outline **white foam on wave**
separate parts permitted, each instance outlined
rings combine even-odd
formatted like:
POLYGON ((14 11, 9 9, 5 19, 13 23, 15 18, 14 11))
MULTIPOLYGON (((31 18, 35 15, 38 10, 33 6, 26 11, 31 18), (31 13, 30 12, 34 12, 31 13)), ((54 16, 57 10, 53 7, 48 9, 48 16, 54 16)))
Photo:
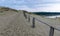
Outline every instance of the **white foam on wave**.
POLYGON ((55 15, 57 16, 45 16, 45 18, 58 18, 59 17, 60 19, 60 15, 55 15))

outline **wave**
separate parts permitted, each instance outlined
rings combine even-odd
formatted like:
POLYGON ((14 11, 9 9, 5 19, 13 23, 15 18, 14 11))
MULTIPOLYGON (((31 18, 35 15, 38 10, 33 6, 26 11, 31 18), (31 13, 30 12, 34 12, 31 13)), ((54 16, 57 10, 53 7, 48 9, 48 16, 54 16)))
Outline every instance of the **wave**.
POLYGON ((54 16, 45 16, 45 18, 60 18, 60 15, 56 15, 54 16))

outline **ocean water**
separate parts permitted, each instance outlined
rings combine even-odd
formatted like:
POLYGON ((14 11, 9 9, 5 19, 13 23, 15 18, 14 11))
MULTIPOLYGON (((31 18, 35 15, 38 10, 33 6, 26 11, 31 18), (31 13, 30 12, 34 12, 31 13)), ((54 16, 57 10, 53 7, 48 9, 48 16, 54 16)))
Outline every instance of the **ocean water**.
POLYGON ((34 14, 40 15, 51 16, 56 15, 60 15, 60 12, 31 12, 34 14))
POLYGON ((60 18, 60 15, 55 15, 57 16, 45 16, 45 18, 60 18))
POLYGON ((39 15, 43 16, 47 18, 55 18, 60 17, 60 12, 33 12, 33 14, 39 15))

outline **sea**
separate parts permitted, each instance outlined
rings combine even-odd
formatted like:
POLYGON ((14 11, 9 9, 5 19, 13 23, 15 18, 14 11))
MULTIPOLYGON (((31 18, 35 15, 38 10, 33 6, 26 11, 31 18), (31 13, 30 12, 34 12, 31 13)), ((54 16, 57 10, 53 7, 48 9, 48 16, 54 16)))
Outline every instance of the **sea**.
POLYGON ((31 12, 34 14, 46 17, 47 18, 55 18, 60 17, 60 12, 31 12))

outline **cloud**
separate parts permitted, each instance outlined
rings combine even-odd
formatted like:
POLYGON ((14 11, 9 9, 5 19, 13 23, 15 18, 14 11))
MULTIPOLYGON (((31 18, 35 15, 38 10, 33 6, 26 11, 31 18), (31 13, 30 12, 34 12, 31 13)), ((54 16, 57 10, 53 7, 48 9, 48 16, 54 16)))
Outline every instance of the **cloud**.
POLYGON ((46 6, 41 5, 44 7, 40 7, 40 5, 37 5, 35 9, 37 10, 35 11, 55 11, 59 12, 60 10, 60 4, 46 4, 46 6))
POLYGON ((0 6, 4 6, 11 7, 11 8, 18 9, 30 11, 60 11, 60 0, 0 0, 0 6))
POLYGON ((18 8, 22 10, 33 11, 33 9, 28 7, 29 6, 23 5, 25 6, 21 6, 18 8))
POLYGON ((22 10, 25 10, 33 12, 37 12, 38 10, 38 12, 43 11, 49 12, 47 11, 52 12, 60 12, 60 4, 47 4, 46 3, 47 7, 42 5, 44 7, 39 6, 41 5, 36 5, 36 8, 29 8, 28 6, 24 5, 25 6, 20 6, 21 11, 22 10))

